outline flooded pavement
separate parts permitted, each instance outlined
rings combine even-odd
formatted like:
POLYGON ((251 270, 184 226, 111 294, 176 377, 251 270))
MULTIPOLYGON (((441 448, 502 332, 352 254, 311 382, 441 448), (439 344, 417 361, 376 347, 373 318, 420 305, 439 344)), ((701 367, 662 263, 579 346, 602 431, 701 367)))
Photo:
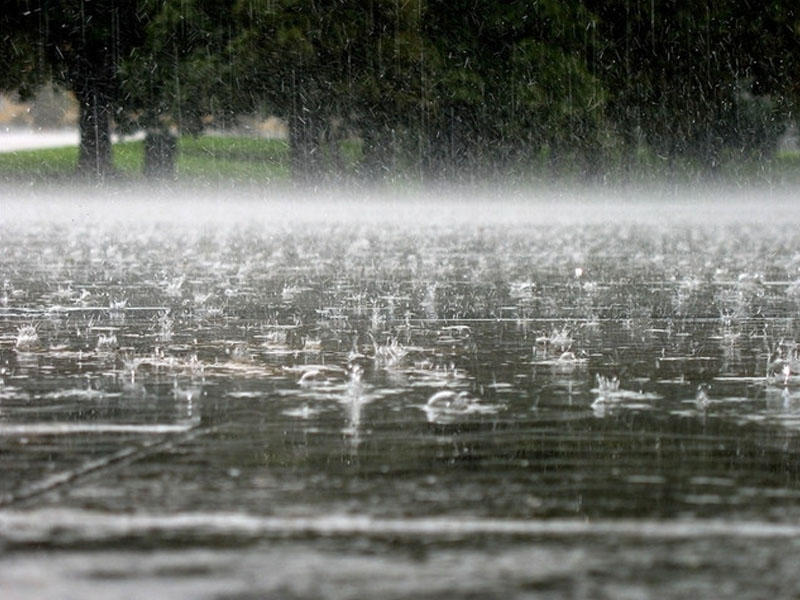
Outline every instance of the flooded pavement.
POLYGON ((721 202, 698 209, 724 218, 662 218, 664 205, 617 206, 621 218, 567 202, 507 210, 487 220, 458 204, 431 205, 426 218, 395 219, 397 204, 382 213, 311 204, 293 208, 233 203, 226 218, 177 218, 181 210, 115 212, 97 219, 97 204, 75 204, 51 220, 46 205, 35 204, 0 225, 0 546, 0 593, 5 598, 142 598, 157 595, 192 598, 549 597, 597 598, 796 597, 800 589, 794 570, 800 555, 800 320, 800 237, 797 214, 771 205, 782 220, 744 218, 721 202))

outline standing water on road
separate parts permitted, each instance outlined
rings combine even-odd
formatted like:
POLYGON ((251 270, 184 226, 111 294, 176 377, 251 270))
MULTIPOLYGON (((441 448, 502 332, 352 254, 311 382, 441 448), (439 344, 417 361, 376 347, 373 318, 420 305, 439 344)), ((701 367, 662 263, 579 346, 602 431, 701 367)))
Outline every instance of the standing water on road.
POLYGON ((270 202, 135 204, 128 197, 57 204, 36 199, 8 201, 0 229, 0 546, 0 592, 6 597, 315 597, 650 597, 789 597, 800 592, 794 571, 800 548, 800 212, 765 195, 761 205, 710 201, 698 207, 637 203, 609 206, 575 201, 490 204, 270 202))

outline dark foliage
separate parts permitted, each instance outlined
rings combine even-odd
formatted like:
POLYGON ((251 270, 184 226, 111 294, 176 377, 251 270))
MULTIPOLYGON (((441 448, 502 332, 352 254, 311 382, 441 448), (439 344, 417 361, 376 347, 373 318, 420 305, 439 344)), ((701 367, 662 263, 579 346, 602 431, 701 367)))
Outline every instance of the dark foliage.
POLYGON ((81 169, 101 176, 110 170, 110 121, 121 131, 144 129, 153 138, 146 148, 165 148, 157 140, 231 124, 243 113, 276 114, 288 122, 294 177, 304 180, 346 173, 352 166, 342 152, 347 140, 358 142, 360 155, 354 175, 371 181, 403 173, 426 179, 464 179, 568 173, 591 179, 605 173, 656 164, 668 172, 681 162, 711 174, 723 163, 771 156, 778 137, 795 118, 800 94, 800 11, 788 0, 763 3, 722 0, 639 2, 632 0, 511 1, 471 0, 368 0, 151 0, 135 3, 112 0, 12 0, 1 15, 0 87, 27 93, 47 80, 57 80, 73 91, 81 104, 81 169))

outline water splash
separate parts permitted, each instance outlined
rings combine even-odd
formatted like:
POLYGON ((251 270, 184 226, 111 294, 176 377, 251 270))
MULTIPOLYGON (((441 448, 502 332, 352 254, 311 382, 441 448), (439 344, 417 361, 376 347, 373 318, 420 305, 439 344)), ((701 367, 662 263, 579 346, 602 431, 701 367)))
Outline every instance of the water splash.
POLYGON ((481 399, 468 391, 440 390, 429 397, 426 403, 422 408, 429 422, 443 424, 452 423, 466 416, 476 414, 495 414, 501 409, 501 405, 496 405, 483 403, 481 399))
POLYGON ((596 374, 596 387, 590 391, 596 396, 590 407, 603 410, 625 406, 629 408, 650 408, 649 404, 644 404, 661 398, 658 394, 639 391, 639 392, 622 389, 620 383, 618 376, 608 377, 596 374))
POLYGON ((40 349, 41 345, 37 329, 34 325, 25 325, 20 327, 16 335, 15 348, 22 352, 31 352, 40 349))

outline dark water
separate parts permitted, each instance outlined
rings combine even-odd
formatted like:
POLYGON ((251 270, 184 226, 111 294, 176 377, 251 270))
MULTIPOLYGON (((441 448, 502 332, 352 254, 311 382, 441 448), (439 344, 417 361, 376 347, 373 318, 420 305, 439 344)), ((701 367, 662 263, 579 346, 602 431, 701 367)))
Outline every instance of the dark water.
POLYGON ((405 597, 745 598, 796 597, 800 588, 794 569, 800 556, 800 363, 795 342, 800 336, 800 232, 792 223, 612 221, 524 222, 391 223, 323 219, 183 224, 151 218, 115 221, 6 221, 0 233, 0 465, 0 574, 3 598, 153 596, 230 598, 405 597))

